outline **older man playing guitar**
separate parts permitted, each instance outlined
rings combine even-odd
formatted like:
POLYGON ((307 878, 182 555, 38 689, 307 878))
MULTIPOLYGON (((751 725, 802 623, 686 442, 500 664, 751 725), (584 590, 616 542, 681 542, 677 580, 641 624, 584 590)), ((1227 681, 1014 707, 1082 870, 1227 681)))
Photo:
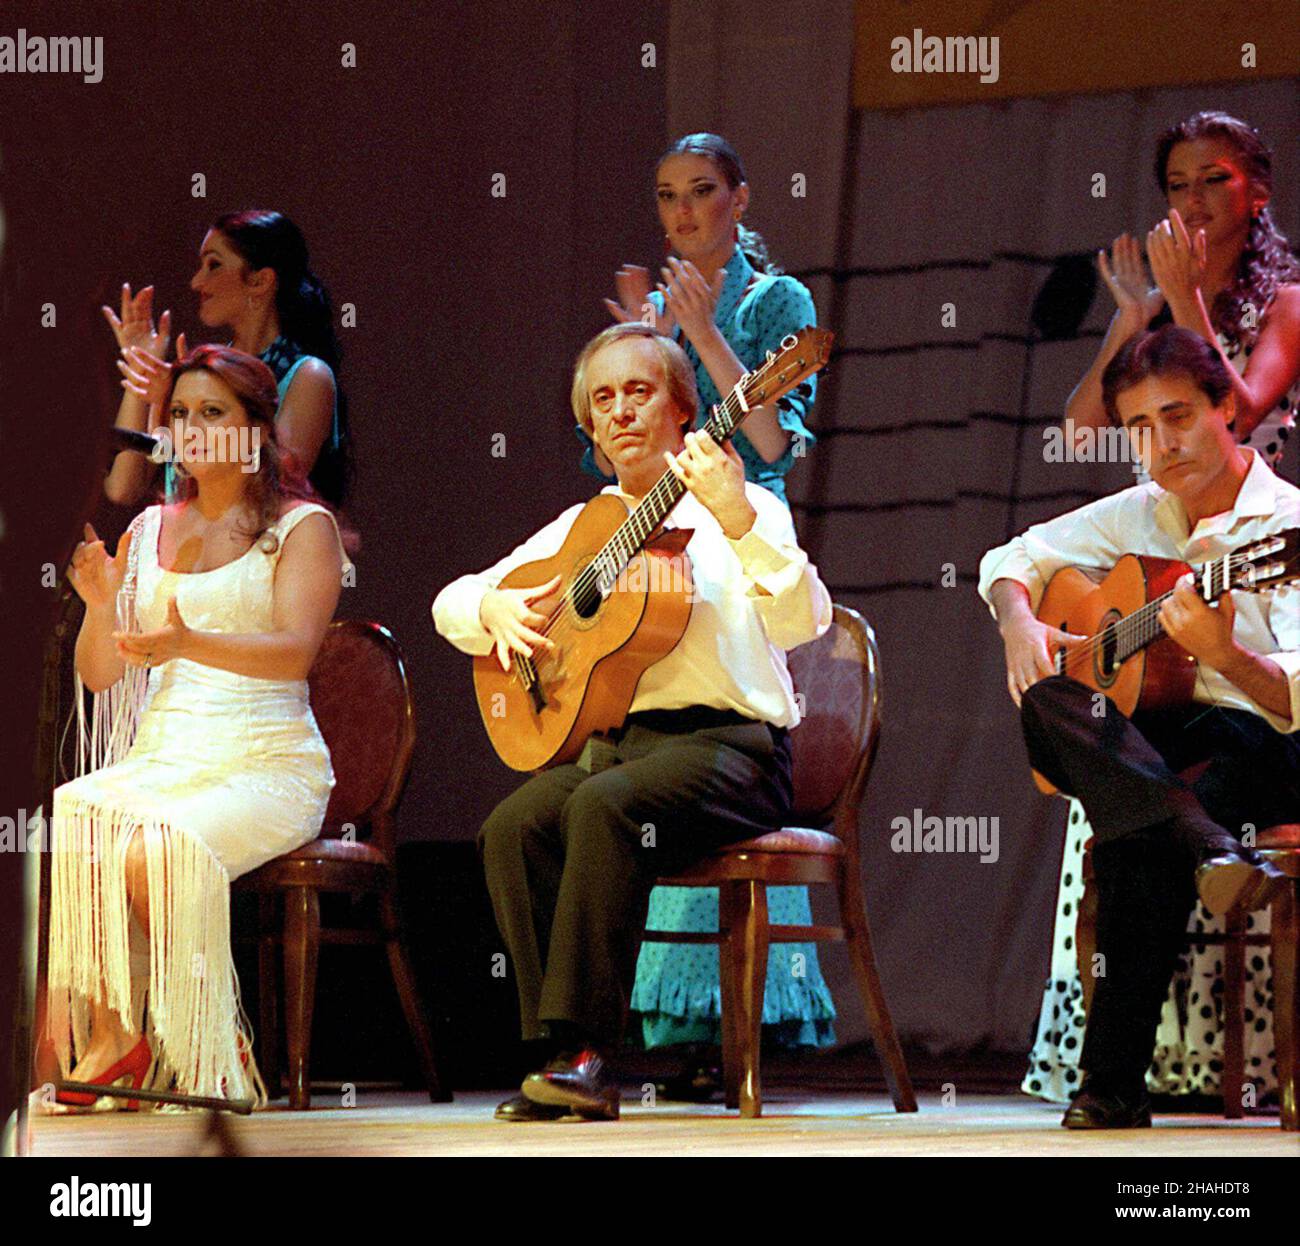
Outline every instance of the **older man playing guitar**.
POLYGON ((1213 348, 1195 333, 1169 326, 1130 338, 1106 369, 1102 389, 1110 418, 1131 432, 1151 480, 1029 529, 982 559, 979 590, 997 618, 1005 645, 1008 687, 1020 711, 1031 764, 1051 785, 1080 799, 1093 827, 1099 969, 1080 1062, 1087 1075, 1062 1122, 1068 1128, 1125 1128, 1151 1124, 1144 1080, 1161 1008, 1196 894, 1215 913, 1264 907, 1288 884, 1250 845, 1249 829, 1300 819, 1300 593, 1296 589, 1300 490, 1276 476, 1255 451, 1238 447, 1231 431, 1234 398, 1227 371, 1213 348), (1115 569, 1072 615, 1068 606, 1045 606, 1058 578, 1085 583, 1075 567, 1115 569), (1147 600, 1128 605, 1121 598, 1145 578, 1147 600), (1116 704, 1121 683, 1132 686, 1128 705, 1116 704))
MULTIPOLYGON (((617 1119, 620 1099, 606 1060, 622 1034, 648 896, 656 878, 683 868, 709 851, 778 827, 791 806, 789 731, 800 719, 783 652, 824 633, 832 619, 829 595, 796 540, 789 512, 772 494, 745 481, 743 464, 726 438, 748 409, 772 398, 773 388, 744 377, 707 430, 685 433, 698 409, 692 368, 677 344, 636 322, 612 326, 587 345, 577 360, 573 390, 574 414, 615 468, 618 481, 584 507, 572 506, 490 569, 448 584, 432 604, 436 630, 477 660, 476 680, 485 723, 503 759, 523 770, 547 765, 495 808, 478 837, 496 917, 517 977, 523 1037, 550 1039, 555 1056, 496 1111, 500 1120, 547 1120, 573 1113, 592 1119, 617 1119), (653 645, 631 666, 624 659, 641 642, 618 629, 671 590, 643 592, 619 584, 619 573, 656 568, 645 557, 659 541, 683 582, 653 645), (574 680, 573 670, 608 619, 615 633, 603 646, 615 686, 603 694, 574 680), (594 518, 603 536, 610 514, 626 522, 584 554, 576 533, 594 518), (584 718, 602 694, 607 708, 584 718)), ((812 361, 776 379, 786 390, 821 364, 812 361)))

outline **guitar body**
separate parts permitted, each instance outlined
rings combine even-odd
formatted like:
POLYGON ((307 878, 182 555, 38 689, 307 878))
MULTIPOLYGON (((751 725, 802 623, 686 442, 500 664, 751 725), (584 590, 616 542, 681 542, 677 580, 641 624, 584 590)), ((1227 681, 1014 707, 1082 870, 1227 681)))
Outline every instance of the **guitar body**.
MULTIPOLYGON (((576 760, 590 734, 612 730, 623 723, 642 673, 676 647, 689 621, 693 594, 689 556, 684 549, 694 530, 674 529, 661 532, 632 557, 618 584, 585 619, 572 610, 547 634, 558 643, 555 652, 535 656, 541 704, 519 678, 514 661, 510 671, 502 671, 495 652, 473 659, 473 676, 478 707, 493 747, 506 764, 516 770, 533 771, 576 760)), ((577 578, 629 515, 627 505, 613 494, 600 494, 590 500, 579 514, 561 549, 549 558, 519 566, 502 579, 500 588, 527 587, 545 583, 559 573, 563 580, 555 598, 568 597, 577 578)), ((532 607, 545 615, 549 610, 543 602, 532 607)))
MULTIPOLYGON (((1060 569, 1050 578, 1039 605, 1036 618, 1045 624, 1076 635, 1095 636, 1174 587, 1175 582, 1191 568, 1183 562, 1149 556, 1125 555, 1109 573, 1070 567, 1060 569)), ((1195 658, 1164 634, 1117 666, 1109 660, 1106 646, 1095 646, 1085 660, 1069 664, 1064 672, 1085 685, 1108 696, 1127 718, 1138 708, 1146 709, 1190 703, 1195 685, 1195 658)), ((1033 779, 1041 791, 1051 795, 1058 790, 1036 771, 1033 779)))
MULTIPOLYGON (((582 508, 561 549, 554 556, 516 568, 501 581, 501 588, 532 588, 561 577, 556 594, 532 603, 532 610, 546 621, 535 628, 550 644, 531 642, 529 654, 512 653, 509 670, 503 671, 494 653, 473 659, 473 677, 480 714, 494 749, 510 768, 530 772, 578 759, 589 737, 622 726, 643 672, 677 646, 689 622, 695 592, 686 546, 694 530, 662 526, 687 489, 671 468, 645 493, 632 511, 614 494, 600 494, 582 508)), ((750 411, 778 400, 828 363, 833 336, 828 331, 809 326, 787 336, 714 407, 702 431, 718 445, 725 445, 750 411)))

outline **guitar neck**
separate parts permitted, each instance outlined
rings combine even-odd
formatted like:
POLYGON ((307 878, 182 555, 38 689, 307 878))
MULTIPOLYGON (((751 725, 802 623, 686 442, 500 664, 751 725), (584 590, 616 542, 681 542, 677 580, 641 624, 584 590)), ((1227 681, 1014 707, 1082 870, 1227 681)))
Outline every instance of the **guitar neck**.
MULTIPOLYGON (((595 560, 599 585, 607 590, 680 500, 686 489, 670 469, 659 480, 604 545, 595 560)), ((734 389, 713 410, 703 429, 720 445, 728 441, 747 413, 742 406, 734 389)))

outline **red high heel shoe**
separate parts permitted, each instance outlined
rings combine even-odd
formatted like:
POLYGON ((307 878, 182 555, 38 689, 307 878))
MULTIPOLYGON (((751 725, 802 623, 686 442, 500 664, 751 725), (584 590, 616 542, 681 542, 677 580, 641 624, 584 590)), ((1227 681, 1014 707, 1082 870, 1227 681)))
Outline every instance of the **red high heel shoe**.
MULTIPOLYGON (((135 1047, 98 1077, 96 1084, 113 1085, 124 1078, 130 1078, 130 1089, 139 1089, 148 1073, 152 1060, 152 1052, 145 1037, 141 1036, 135 1047)), ((57 1103, 74 1106, 92 1106, 100 1096, 94 1093, 70 1091, 57 1091, 55 1097, 57 1103)), ((131 1099, 126 1102, 126 1110, 138 1110, 138 1100, 131 1099)))

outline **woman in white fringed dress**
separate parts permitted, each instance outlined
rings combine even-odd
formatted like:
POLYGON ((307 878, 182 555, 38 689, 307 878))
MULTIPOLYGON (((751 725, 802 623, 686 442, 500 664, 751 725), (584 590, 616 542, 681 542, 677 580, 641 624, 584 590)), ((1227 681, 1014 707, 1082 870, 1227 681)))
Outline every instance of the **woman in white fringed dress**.
MULTIPOLYGON (((334 517, 284 465, 275 440, 276 384, 262 361, 224 347, 198 347, 171 369, 147 364, 127 382, 166 406, 185 479, 178 503, 148 508, 132 522, 111 559, 90 528, 74 556, 70 579, 87 606, 76 648, 77 678, 96 695, 91 723, 81 722, 80 777, 56 789, 54 800, 48 1027, 64 1069, 77 1081, 141 1084, 201 1095, 266 1100, 240 1004, 229 939, 229 881, 317 836, 334 782, 329 755, 309 708, 306 677, 334 612, 348 565, 334 517)), ((121 1107, 123 1100, 101 1098, 95 1108, 121 1107)), ((65 1092, 62 1102, 88 1102, 65 1092)))

